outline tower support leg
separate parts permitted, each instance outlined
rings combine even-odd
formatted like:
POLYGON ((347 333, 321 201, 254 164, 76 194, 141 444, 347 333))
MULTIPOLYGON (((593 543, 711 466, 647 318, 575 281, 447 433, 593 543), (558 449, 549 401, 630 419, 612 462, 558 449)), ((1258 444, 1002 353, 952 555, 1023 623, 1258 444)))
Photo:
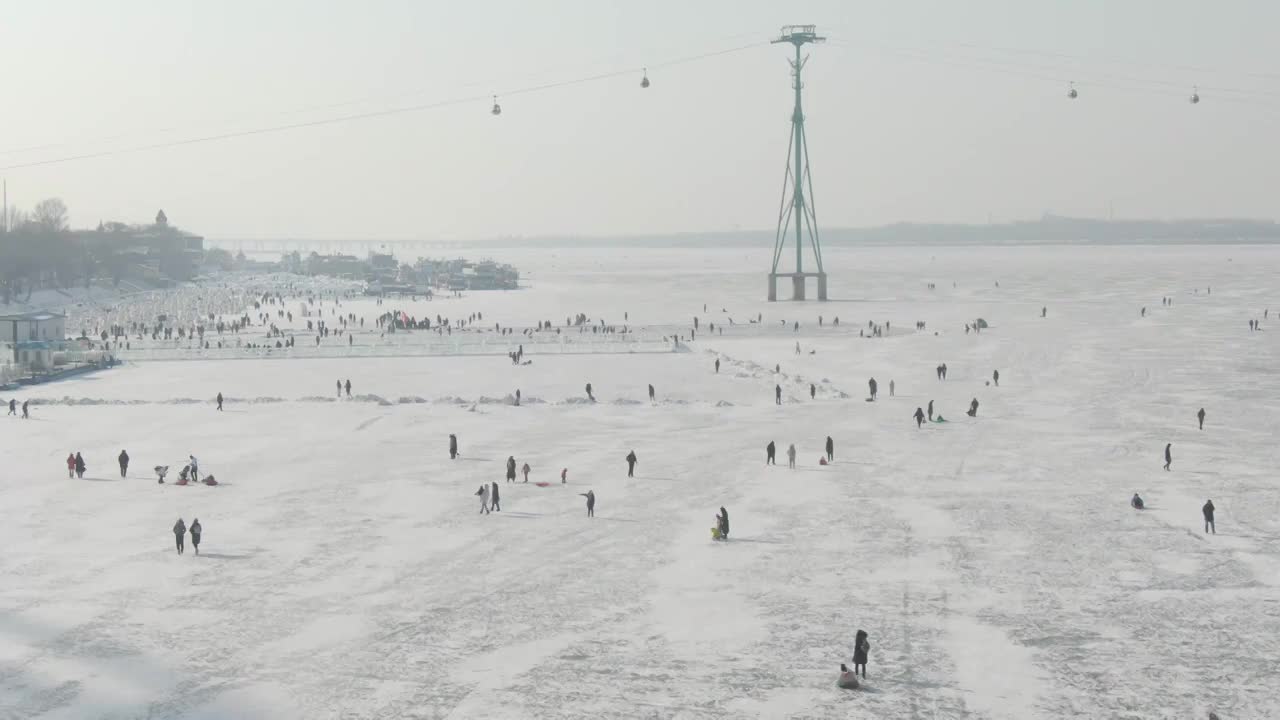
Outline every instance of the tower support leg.
POLYGON ((825 272, 818 274, 817 283, 818 301, 828 301, 827 286, 827 276, 825 272))
POLYGON ((805 276, 801 274, 793 275, 793 300, 800 301, 805 300, 806 290, 805 286, 806 282, 805 276))
POLYGON ((768 274, 768 302, 777 302, 777 275, 772 273, 768 274))

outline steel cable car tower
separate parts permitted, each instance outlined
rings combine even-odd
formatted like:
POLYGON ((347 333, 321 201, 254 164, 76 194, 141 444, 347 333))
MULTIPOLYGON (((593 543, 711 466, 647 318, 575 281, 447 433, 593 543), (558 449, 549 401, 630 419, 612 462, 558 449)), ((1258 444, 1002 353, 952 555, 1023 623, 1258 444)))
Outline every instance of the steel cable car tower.
POLYGON ((777 279, 788 275, 792 278, 793 300, 806 300, 806 278, 817 277, 818 300, 827 301, 827 275, 823 269, 810 170, 802 107, 802 70, 808 58, 801 56, 802 46, 825 41, 825 37, 817 35, 815 25, 783 26, 781 36, 772 43, 789 43, 795 46, 795 60, 789 61, 793 70, 795 97, 790 141, 771 270, 769 277, 768 301, 777 301, 777 279), (795 267, 793 272, 778 272, 786 242, 794 229, 795 267), (803 271, 804 237, 807 232, 816 266, 816 272, 803 271))

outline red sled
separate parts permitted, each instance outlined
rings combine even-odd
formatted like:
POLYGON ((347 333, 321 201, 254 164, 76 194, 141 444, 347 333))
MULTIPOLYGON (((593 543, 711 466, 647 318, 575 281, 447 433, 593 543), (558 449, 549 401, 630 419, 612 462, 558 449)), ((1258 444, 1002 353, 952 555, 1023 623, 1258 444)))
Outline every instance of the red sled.
POLYGON ((175 485, 184 486, 189 484, 189 480, 186 478, 182 478, 174 483, 175 485))

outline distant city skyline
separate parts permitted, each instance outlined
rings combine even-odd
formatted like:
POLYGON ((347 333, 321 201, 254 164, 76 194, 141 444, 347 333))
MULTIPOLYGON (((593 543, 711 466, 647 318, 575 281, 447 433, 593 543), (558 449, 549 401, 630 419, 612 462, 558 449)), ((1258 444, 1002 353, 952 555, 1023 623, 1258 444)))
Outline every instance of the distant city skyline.
POLYGON ((1104 218, 1280 217, 1272 189, 1280 179, 1280 52, 1270 38, 1280 7, 1253 1, 1211 6, 1186 0, 1152 3, 981 0, 973 3, 709 2, 690 4, 567 1, 538 6, 506 1, 450 5, 392 0, 361 5, 333 2, 135 2, 119 6, 71 0, 9 7, 0 35, 9 106, 0 151, 10 205, 29 209, 42 198, 62 197, 77 228, 104 221, 147 222, 163 207, 174 224, 213 239, 489 239, 502 237, 655 235, 773 228, 787 145, 790 91, 786 49, 767 44, 786 23, 814 23, 830 42, 814 47, 806 71, 806 106, 818 220, 823 227, 870 227, 900 222, 980 224, 1061 215, 1104 218), (647 67, 652 86, 640 88, 640 68, 647 67), (495 92, 504 112, 489 114, 495 92), (1065 96, 1073 80, 1080 97, 1065 96))

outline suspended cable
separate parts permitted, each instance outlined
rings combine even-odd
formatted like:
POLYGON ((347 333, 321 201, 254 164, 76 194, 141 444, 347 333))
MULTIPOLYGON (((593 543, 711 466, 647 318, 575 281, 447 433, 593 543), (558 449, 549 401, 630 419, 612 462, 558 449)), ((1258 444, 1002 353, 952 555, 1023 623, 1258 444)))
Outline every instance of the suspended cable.
MULTIPOLYGON (((425 111, 478 102, 490 97, 490 93, 403 106, 236 131, 231 131, 190 138, 145 144, 128 148, 110 149, 54 158, 13 164, 0 167, 0 171, 23 169, 153 150, 208 143, 254 136, 425 111)), ((646 71, 644 67, 638 66, 588 76, 512 89, 493 95, 492 114, 498 115, 501 111, 497 103, 497 95, 516 96, 584 84, 646 71)), ((657 68, 668 68, 770 45, 767 41, 760 41, 725 49, 681 57, 647 66, 657 68)))
MULTIPOLYGON (((832 45, 855 51, 875 51, 920 62, 935 64, 947 67, 1005 74, 1060 84, 1073 83, 1078 86, 1137 92, 1174 97, 1187 98, 1187 84, 1170 81, 1138 78, 1110 73, 1011 62, 1007 60, 980 58, 939 53, 918 48, 902 48, 879 45, 873 43, 857 44, 833 40, 832 45)), ((1212 93, 1214 101, 1232 102, 1280 110, 1280 94, 1267 91, 1252 91, 1230 88, 1213 88, 1198 86, 1190 93, 1198 97, 1200 89, 1212 93), (1219 94, 1235 92, 1245 96, 1235 97, 1219 94)))
MULTIPOLYGON (((39 151, 111 142, 141 135, 158 135, 180 132, 185 129, 177 126, 133 131, 75 141, 52 142, 9 149, 0 151, 0 157, 39 151)), ((373 102, 381 102, 421 97, 429 91, 424 88, 413 92, 374 96, 312 105, 255 116, 259 121, 273 117, 284 117, 326 110, 330 110, 373 102)), ((768 45, 761 41, 709 52, 679 57, 650 66, 657 68, 669 67, 737 52, 754 47, 768 45)), ((642 65, 577 79, 579 83, 636 73, 637 69, 647 77, 647 68, 642 65)), ((463 84, 458 89, 489 87, 506 83, 496 83, 492 81, 480 81, 463 84)), ((719 38, 716 42, 728 42, 750 36, 759 36, 758 32, 740 33, 719 38)), ((572 66, 562 65, 555 69, 526 74, 525 78, 544 77, 572 66)), ((518 92, 528 92, 575 83, 571 80, 549 84, 547 88, 539 87, 518 92)), ((603 62, 598 60, 587 64, 598 65, 603 62)))

